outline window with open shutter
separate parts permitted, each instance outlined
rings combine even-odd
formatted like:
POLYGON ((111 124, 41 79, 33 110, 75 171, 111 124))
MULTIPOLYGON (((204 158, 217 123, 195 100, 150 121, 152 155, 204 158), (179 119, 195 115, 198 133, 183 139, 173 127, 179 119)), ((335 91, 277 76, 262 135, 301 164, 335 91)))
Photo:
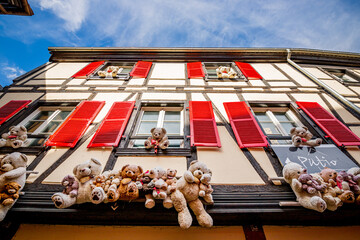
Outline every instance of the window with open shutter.
POLYGON ((25 107, 32 101, 29 100, 14 100, 10 101, 2 107, 0 109, 0 124, 2 124, 17 113, 25 107))
POLYGON ((98 68, 103 64, 104 64, 104 61, 99 61, 97 62, 92 62, 90 63, 82 69, 76 73, 71 77, 75 78, 85 78, 91 74, 98 68))
POLYGON ((316 102, 296 102, 300 109, 304 111, 327 135, 335 142, 337 146, 360 146, 360 138, 358 137, 348 128, 336 118, 316 102))
POLYGON ((238 67, 246 78, 249 80, 263 79, 261 75, 248 63, 240 62, 235 62, 238 67))
POLYGON ((192 146, 221 147, 221 145, 215 120, 211 101, 189 101, 190 121, 191 147, 192 146))
POLYGON ((130 76, 144 78, 146 78, 149 72, 152 65, 152 62, 138 61, 136 65, 132 71, 130 72, 130 76))
POLYGON ((201 62, 194 62, 190 63, 187 63, 187 66, 188 78, 201 78, 205 76, 202 64, 201 62))
POLYGON ((88 146, 88 148, 93 147, 116 147, 119 143, 128 121, 130 117, 135 104, 134 100, 127 102, 115 102, 112 106, 104 120, 102 122, 88 146))
POLYGON ((268 146, 268 141, 267 143, 266 137, 263 133, 260 127, 257 123, 256 120, 250 110, 250 109, 245 102, 225 102, 224 105, 225 109, 230 121, 230 123, 240 148, 255 147, 264 147, 268 146))
POLYGON ((83 101, 73 112, 48 140, 46 143, 47 146, 55 146, 74 147, 78 141, 82 136, 95 118, 105 103, 104 101, 83 101))

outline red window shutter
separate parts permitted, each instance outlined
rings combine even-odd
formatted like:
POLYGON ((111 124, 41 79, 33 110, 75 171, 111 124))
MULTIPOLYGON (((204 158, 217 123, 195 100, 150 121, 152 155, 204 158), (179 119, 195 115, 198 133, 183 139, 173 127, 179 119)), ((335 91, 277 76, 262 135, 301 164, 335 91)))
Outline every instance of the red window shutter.
POLYGON ((0 109, 0 124, 2 124, 25 107, 32 101, 30 100, 13 100, 11 101, 10 101, 2 107, 0 109))
POLYGON ((302 109, 321 129, 335 142, 337 146, 360 146, 360 138, 357 136, 348 128, 341 122, 321 106, 316 102, 296 102, 300 109, 302 109))
POLYGON ((263 133, 255 118, 251 112, 250 109, 245 102, 225 102, 224 106, 237 141, 240 147, 240 148, 255 147, 264 147, 268 146, 268 141, 267 143, 266 137, 263 133))
POLYGON ((119 143, 128 121, 130 117, 136 101, 130 101, 128 102, 115 102, 112 106, 105 118, 102 122, 88 146, 88 148, 95 147, 116 147, 119 143))
POLYGON ((189 101, 190 119, 191 146, 221 147, 220 141, 215 120, 212 106, 211 101, 189 101))
POLYGON ((83 101, 63 123, 56 131, 53 135, 52 134, 45 144, 48 146, 53 146, 74 147, 78 141, 82 136, 95 118, 106 102, 102 101, 83 101))
POLYGON ((240 62, 235 62, 236 64, 239 68, 245 77, 249 80, 263 79, 261 75, 248 63, 240 62))
POLYGON ((200 77, 200 78, 205 76, 202 64, 201 62, 194 62, 190 63, 187 63, 187 66, 188 78, 196 78, 200 77))
POLYGON ((85 78, 89 75, 93 73, 96 69, 104 63, 104 61, 100 61, 96 62, 92 62, 90 63, 79 71, 72 76, 74 78, 85 78))
POLYGON ((152 62, 138 61, 135 67, 134 67, 130 73, 130 76, 144 78, 146 78, 149 72, 152 65, 152 62))

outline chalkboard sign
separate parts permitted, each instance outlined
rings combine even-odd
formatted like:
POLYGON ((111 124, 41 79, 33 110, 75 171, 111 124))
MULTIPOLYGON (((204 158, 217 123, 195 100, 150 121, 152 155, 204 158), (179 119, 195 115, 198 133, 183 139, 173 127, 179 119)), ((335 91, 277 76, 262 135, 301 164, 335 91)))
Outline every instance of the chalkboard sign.
POLYGON ((326 144, 314 148, 308 147, 295 147, 292 145, 271 145, 274 151, 283 165, 285 165, 287 161, 289 161, 297 163, 308 170, 308 173, 317 173, 326 167, 336 170, 336 171, 347 170, 353 167, 358 167, 355 163, 340 150, 334 145, 330 144, 326 144))

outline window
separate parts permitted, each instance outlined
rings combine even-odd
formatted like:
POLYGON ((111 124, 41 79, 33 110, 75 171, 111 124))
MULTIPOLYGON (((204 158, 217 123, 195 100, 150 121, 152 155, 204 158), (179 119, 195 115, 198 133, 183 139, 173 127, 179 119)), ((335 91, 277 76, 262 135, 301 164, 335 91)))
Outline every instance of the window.
POLYGON ((265 133, 270 140, 271 144, 291 144, 290 129, 299 126, 304 126, 301 122, 296 116, 292 110, 287 107, 252 107, 253 110, 257 119, 265 133))
POLYGON ((234 63, 225 62, 223 63, 204 63, 204 64, 206 71, 206 79, 226 79, 237 80, 242 79, 246 80, 242 74, 235 65, 234 63), (217 74, 221 71, 226 74, 221 75, 224 77, 220 77, 222 76, 217 74))
POLYGON ((40 107, 21 122, 20 121, 19 125, 23 125, 27 128, 28 134, 27 146, 42 146, 45 142, 46 138, 52 134, 63 122, 71 112, 73 109, 73 107, 57 107, 40 107))
POLYGON ((169 148, 184 148, 184 110, 183 106, 168 106, 164 107, 154 106, 145 106, 141 108, 141 109, 137 124, 130 140, 129 147, 140 148, 144 148, 144 142, 151 134, 151 129, 155 127, 164 128, 166 129, 170 144, 169 148))
POLYGON ((359 83, 360 81, 360 76, 357 74, 351 71, 344 69, 325 69, 327 72, 333 75, 339 79, 343 82, 348 83, 359 83))
POLYGON ((129 74, 134 66, 136 64, 133 62, 124 62, 120 63, 108 63, 106 64, 100 69, 91 76, 91 79, 120 79, 125 80, 129 79, 130 75, 129 74))

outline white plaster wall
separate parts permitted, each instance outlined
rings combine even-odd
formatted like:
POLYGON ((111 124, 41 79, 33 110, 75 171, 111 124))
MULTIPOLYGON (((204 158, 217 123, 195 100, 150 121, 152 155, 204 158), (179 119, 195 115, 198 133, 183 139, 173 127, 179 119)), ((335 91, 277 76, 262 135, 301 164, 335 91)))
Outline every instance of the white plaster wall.
POLYGON ((198 160, 205 163, 212 171, 213 174, 212 179, 212 184, 239 184, 261 185, 265 184, 252 166, 233 138, 230 135, 227 131, 225 127, 218 127, 218 129, 222 147, 220 148, 206 148, 198 147, 197 150, 198 160))
POLYGON ((276 65, 297 82, 301 85, 303 86, 316 87, 317 85, 301 73, 300 72, 296 70, 288 64, 286 63, 278 63, 276 65))
POLYGON ((279 71, 273 66, 271 64, 265 63, 253 63, 255 64, 251 64, 256 71, 266 80, 288 80, 288 78, 279 71))
POLYGON ((356 96, 356 94, 345 86, 339 82, 335 80, 323 80, 324 83, 330 87, 335 91, 342 95, 352 96, 356 96))
POLYGON ((27 81, 27 80, 32 79, 36 76, 34 75, 40 74, 38 73, 46 70, 47 70, 51 67, 55 65, 55 63, 51 63, 49 64, 42 69, 37 71, 24 79, 17 83, 16 84, 16 85, 20 85, 27 81))
POLYGON ((192 101, 207 101, 205 97, 204 97, 202 93, 191 93, 191 97, 192 101))
POLYGON ((185 64, 181 63, 155 63, 153 67, 153 70, 150 78, 153 79, 185 79, 185 64))
POLYGON ((41 74, 38 76, 34 78, 39 79, 51 79, 49 78, 58 79, 66 79, 70 77, 74 74, 80 70, 88 64, 88 62, 86 63, 58 63, 57 65, 41 74))
POLYGON ((319 104, 328 111, 331 112, 330 110, 325 103, 318 94, 311 94, 297 93, 295 94, 291 94, 296 100, 297 101, 313 102, 317 102, 319 104))
POLYGON ((249 83, 253 86, 265 86, 264 82, 261 80, 250 80, 249 83))
POLYGON ((248 148, 248 149, 255 159, 270 178, 277 177, 278 177, 264 149, 262 148, 248 148))
POLYGON ((45 96, 42 97, 41 100, 80 100, 87 99, 90 97, 91 93, 46 93, 45 96))
POLYGON ((186 94, 184 93, 163 93, 155 92, 151 93, 149 92, 147 93, 143 93, 142 98, 142 100, 164 100, 162 101, 171 100, 186 100, 186 94))
POLYGON ((203 79, 190 79, 190 84, 196 86, 204 86, 205 84, 203 79))
POLYGON ((331 105, 344 121, 346 123, 359 123, 359 120, 343 107, 336 101, 326 94, 322 94, 331 105))
POLYGON ((260 93, 262 94, 254 93, 243 93, 242 95, 246 101, 283 101, 288 102, 290 101, 289 97, 285 94, 277 93, 260 93))
POLYGON ((86 91, 90 88, 88 87, 68 87, 64 90, 71 91, 86 91))
POLYGON ((84 79, 74 79, 70 81, 66 84, 69 85, 80 85, 87 80, 84 79))
POLYGON ((185 80, 149 80, 148 85, 167 85, 184 86, 185 84, 185 80))
POLYGON ((106 80, 90 80, 86 82, 85 85, 99 86, 112 85, 123 85, 124 81, 120 81, 106 80))
POLYGON ((165 169, 172 168, 177 170, 177 176, 182 176, 183 174, 187 169, 187 161, 185 157, 181 157, 159 156, 143 156, 139 157, 133 156, 125 156, 123 157, 118 157, 118 158, 114 167, 114 169, 118 170, 122 170, 120 169, 127 164, 134 164, 142 167, 144 171, 149 170, 155 167, 160 166, 165 169))
POLYGON ((317 78, 330 79, 332 79, 332 77, 331 77, 317 68, 313 67, 306 67, 302 68, 304 69, 313 75, 317 78))
POLYGON ((145 79, 143 78, 133 78, 129 80, 127 85, 143 85, 145 79))
MULTIPOLYGON (((229 122, 229 120, 224 107, 223 103, 226 102, 236 102, 240 101, 238 97, 235 93, 228 93, 230 94, 224 93, 208 93, 207 95, 211 100, 212 102, 217 108, 225 119, 229 122)), ((221 120, 217 118, 216 119, 217 122, 221 122, 221 120)))
POLYGON ((297 86, 292 82, 288 82, 282 81, 284 82, 268 82, 270 86, 281 86, 290 87, 297 86))
POLYGON ((360 87, 355 87, 351 86, 350 88, 356 92, 356 93, 360 95, 360 87))
POLYGON ((6 93, 0 100, 0 107, 1 107, 7 103, 12 100, 29 100, 34 101, 36 100, 44 94, 42 93, 28 93, 24 94, 18 93, 6 93))
POLYGON ((250 85, 246 82, 237 81, 229 82, 210 82, 209 80, 208 85, 211 86, 247 86, 250 85))
POLYGON ((33 89, 33 87, 13 87, 9 88, 9 91, 16 91, 23 90, 28 91, 33 89))
POLYGON ((60 85, 64 82, 66 81, 64 80, 31 80, 27 82, 23 85, 47 85, 45 86, 54 85, 60 85))
POLYGON ((359 137, 360 137, 360 125, 359 127, 351 126, 349 127, 352 131, 353 132, 359 137))

